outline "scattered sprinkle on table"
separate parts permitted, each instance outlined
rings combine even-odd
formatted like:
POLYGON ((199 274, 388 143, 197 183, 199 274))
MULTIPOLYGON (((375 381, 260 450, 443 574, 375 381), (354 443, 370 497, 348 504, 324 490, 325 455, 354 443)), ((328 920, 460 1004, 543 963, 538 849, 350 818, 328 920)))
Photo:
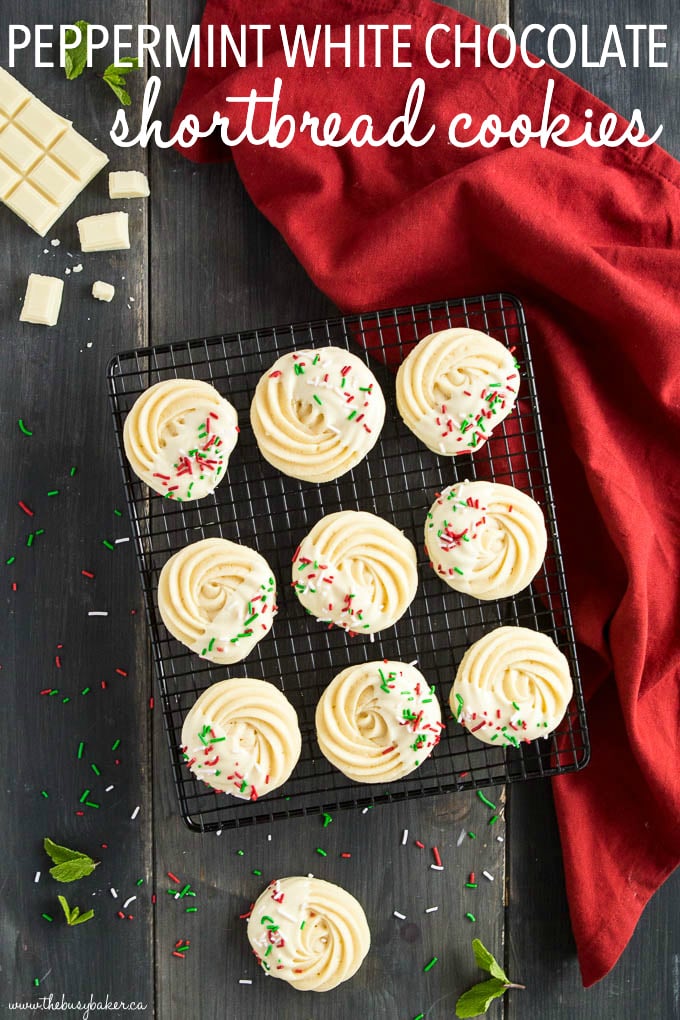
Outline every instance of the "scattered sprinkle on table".
MULTIPOLYGON (((333 821, 332 817, 329 813, 325 812, 323 814, 323 827, 325 828, 333 821)), ((268 838, 271 839, 271 837, 268 838)))
POLYGON ((485 870, 485 871, 482 872, 483 876, 488 880, 492 882, 494 881, 494 876, 489 873, 489 872, 485 870))
POLYGON ((29 507, 21 500, 17 502, 19 507, 27 516, 34 516, 34 511, 29 507))
POLYGON ((496 809, 496 805, 488 799, 481 790, 477 790, 477 796, 484 804, 490 808, 495 811, 496 809))
POLYGON ((425 913, 435 912, 438 910, 438 906, 433 906, 425 909, 425 913))
POLYGON ((109 891, 110 891, 111 896, 114 898, 118 898, 118 894, 115 888, 111 887, 109 891))
POLYGON ((108 617, 109 614, 108 611, 88 611, 88 616, 93 617, 108 617))
POLYGON ((250 979, 239 979, 239 984, 242 985, 252 985, 252 980, 250 979))
POLYGON ((472 923, 476 922, 476 919, 475 915, 468 911, 465 915, 466 918, 472 923))
POLYGON ((423 969, 424 972, 428 972, 436 965, 438 961, 438 957, 433 956, 429 962, 428 962, 423 969))
POLYGON ((124 910, 127 908, 130 903, 137 899, 136 895, 134 895, 130 897, 123 903, 122 908, 124 910))
POLYGON ((318 854, 324 857, 328 856, 327 852, 321 848, 317 847, 315 851, 318 854))
POLYGON ((18 419, 18 426, 20 430, 24 435, 28 436, 32 436, 33 432, 27 428, 22 418, 18 419))
POLYGON ((441 859, 440 854, 438 849, 435 845, 433 848, 432 846, 432 851, 435 863, 437 866, 441 866, 441 859))
POLYGON ((393 916, 401 920, 405 920, 407 916, 395 910, 394 912, 393 910, 393 916))
POLYGON ((41 876, 41 872, 39 871, 38 870, 35 874, 34 878, 34 882, 37 883, 39 882, 41 876))
POLYGON ((50 915, 46 913, 42 913, 42 915, 41 915, 46 921, 51 922, 53 921, 53 917, 50 915))
POLYGON ((401 845, 404 846, 406 845, 408 840, 409 830, 404 828, 402 836, 401 845))
POLYGON ((444 867, 441 865, 431 864, 430 867, 431 870, 443 871, 444 867))
POLYGON ((134 820, 137 816, 140 810, 140 805, 136 806, 130 817, 131 820, 134 820))

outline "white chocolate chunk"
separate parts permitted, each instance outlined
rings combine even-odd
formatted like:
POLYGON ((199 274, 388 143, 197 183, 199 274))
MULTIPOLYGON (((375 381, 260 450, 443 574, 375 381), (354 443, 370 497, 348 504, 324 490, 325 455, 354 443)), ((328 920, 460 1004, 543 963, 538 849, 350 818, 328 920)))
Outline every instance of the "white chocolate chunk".
POLYGON ((97 281, 93 284, 92 291, 92 295, 95 299, 106 302, 110 302, 114 296, 115 292, 115 287, 107 282, 101 281, 97 281))
POLYGON ((130 248, 128 221, 128 214, 123 212, 114 212, 87 217, 77 222, 82 252, 122 250, 130 248))
POLYGON ((60 116, 34 96, 9 73, 0 67, 0 199, 40 235, 44 236, 73 200, 108 161, 107 156, 79 135, 68 120, 60 116))
POLYGON ((20 317, 20 321, 52 326, 57 323, 61 306, 63 291, 63 279, 35 274, 30 274, 20 317))
POLYGON ((118 171, 109 173, 109 194, 111 199, 145 198, 149 196, 150 192, 147 176, 141 171, 118 171))

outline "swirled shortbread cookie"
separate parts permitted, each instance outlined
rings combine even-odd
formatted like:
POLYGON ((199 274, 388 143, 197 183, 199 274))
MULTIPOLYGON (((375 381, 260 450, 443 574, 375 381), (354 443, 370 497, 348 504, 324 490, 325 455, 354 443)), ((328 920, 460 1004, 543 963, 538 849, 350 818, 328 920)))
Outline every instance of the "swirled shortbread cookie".
POLYGON ((466 328, 453 328, 432 334, 422 339, 406 358, 398 370, 396 386, 397 405, 404 422, 427 447, 437 453, 453 456, 479 449, 490 437, 494 428, 511 413, 517 398, 520 379, 517 364, 511 352, 504 345, 482 332, 466 328))
POLYGON ((317 349, 296 351, 282 356, 259 380, 251 406, 251 422, 260 451, 267 461, 287 475, 310 482, 326 482, 344 474, 361 461, 376 443, 385 418, 385 401, 378 382, 364 362, 346 350, 330 346, 317 349))
POLYGON ((276 880, 267 887, 254 904, 248 922, 247 933, 250 944, 260 965, 269 976, 285 980, 298 990, 329 991, 353 976, 361 965, 370 947, 370 932, 364 912, 358 901, 343 888, 326 881, 310 877, 295 876, 276 880))
POLYGON ((292 569, 292 584, 300 601, 307 611, 322 623, 331 623, 352 633, 373 633, 391 626, 406 612, 416 593, 418 581, 416 555, 413 545, 399 529, 376 515, 361 511, 340 511, 323 517, 305 538, 295 553, 292 569))
POLYGON ((540 568, 546 553, 547 537, 543 513, 538 504, 526 494, 510 486, 482 481, 464 481, 451 486, 438 495, 427 516, 425 527, 425 545, 433 568, 451 588, 483 600, 496 599, 516 594, 529 584, 540 568))
POLYGON ((336 676, 324 691, 318 704, 315 718, 318 743, 323 755, 345 775, 359 783, 388 783, 406 776, 425 761, 439 741, 443 726, 437 697, 421 673, 412 665, 389 660, 379 660, 349 667, 336 676))
POLYGON ((165 564, 161 572, 158 589, 158 607, 165 626, 174 637, 200 656, 216 663, 227 664, 241 661, 271 628, 276 610, 276 588, 274 576, 267 562, 258 552, 243 545, 219 538, 210 538, 191 544, 173 555, 165 564))
POLYGON ((567 659, 549 636, 527 628, 510 626, 495 629, 468 648, 459 666, 449 700, 451 709, 457 719, 478 739, 489 744, 518 746, 519 742, 546 736, 559 726, 574 691, 567 659))
POLYGON ((237 410, 208 383, 192 379, 172 379, 152 385, 137 398, 125 421, 124 428, 124 446, 127 458, 135 474, 152 489, 167 498, 182 501, 199 499, 212 492, 225 475, 229 459, 238 439, 237 410))
POLYGON ((185 762, 195 776, 213 788, 242 799, 254 801, 281 786, 290 776, 300 756, 301 738, 296 711, 282 692, 270 682, 252 678, 232 678, 215 683, 200 695, 185 718, 182 730, 182 750, 185 762))

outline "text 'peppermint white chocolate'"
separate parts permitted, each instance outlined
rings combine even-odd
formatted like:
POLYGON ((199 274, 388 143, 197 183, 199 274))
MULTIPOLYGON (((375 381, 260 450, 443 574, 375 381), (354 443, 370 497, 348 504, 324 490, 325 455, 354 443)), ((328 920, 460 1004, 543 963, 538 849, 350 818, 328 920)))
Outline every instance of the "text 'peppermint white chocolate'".
POLYGON ((66 119, 62 118, 33 95, 15 78, 0 66, 0 199, 38 234, 43 237, 76 197, 108 161, 108 157, 79 134, 66 119))
POLYGON ((20 316, 20 321, 49 326, 54 326, 58 320, 62 299, 64 282, 59 278, 34 274, 29 275, 23 306, 20 316))
POLYGON ((129 231, 129 218, 127 213, 121 212, 114 212, 87 217, 77 221, 81 248, 84 253, 90 252, 122 250, 130 248, 129 231))

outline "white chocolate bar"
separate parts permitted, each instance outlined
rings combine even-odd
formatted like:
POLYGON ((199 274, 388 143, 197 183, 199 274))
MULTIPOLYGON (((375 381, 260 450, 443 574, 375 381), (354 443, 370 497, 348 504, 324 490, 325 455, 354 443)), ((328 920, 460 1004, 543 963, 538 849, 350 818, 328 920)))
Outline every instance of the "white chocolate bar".
POLYGON ((79 134, 66 119, 62 118, 33 95, 5 69, 0 68, 0 199, 40 235, 44 236, 76 197, 108 161, 108 157, 79 134))
POLYGON ((52 326, 57 323, 61 306, 64 283, 62 279, 54 277, 35 274, 29 274, 24 301, 20 317, 20 321, 52 326))
POLYGON ((114 296, 115 292, 115 287, 107 282, 101 281, 97 281, 93 284, 92 291, 92 295, 95 299, 106 302, 110 302, 114 296))
POLYGON ((149 196, 150 192, 147 176, 141 171, 118 171, 109 173, 109 194, 111 199, 145 198, 149 196))
POLYGON ((108 251, 130 249, 128 222, 128 214, 123 212, 114 212, 87 217, 77 221, 81 247, 82 252, 108 251))

